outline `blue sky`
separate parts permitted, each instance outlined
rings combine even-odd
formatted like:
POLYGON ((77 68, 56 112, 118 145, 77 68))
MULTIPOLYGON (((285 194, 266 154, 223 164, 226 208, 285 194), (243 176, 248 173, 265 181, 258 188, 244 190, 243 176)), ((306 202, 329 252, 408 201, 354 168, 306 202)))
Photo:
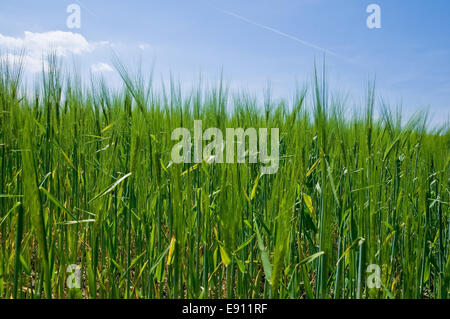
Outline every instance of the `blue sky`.
POLYGON ((349 96, 349 106, 358 105, 363 100, 368 79, 376 76, 378 94, 393 107, 401 103, 406 117, 417 110, 429 109, 433 125, 449 121, 450 87, 450 1, 446 0, 244 0, 188 0, 145 0, 116 1, 106 0, 53 0, 2 0, 0 4, 0 49, 3 54, 17 44, 23 44, 29 51, 31 64, 36 63, 39 50, 54 40, 62 48, 61 55, 72 56, 86 68, 113 80, 116 75, 109 68, 112 49, 128 64, 134 65, 139 58, 148 70, 154 62, 156 77, 167 76, 171 73, 185 85, 189 86, 196 82, 200 71, 206 79, 217 79, 223 67, 225 78, 233 88, 244 88, 260 94, 269 81, 276 96, 293 96, 295 87, 311 80, 314 59, 322 60, 324 52, 316 47, 325 48, 329 83, 335 92, 349 96), (66 7, 73 3, 81 6, 81 29, 69 29, 66 24, 67 14, 66 7), (366 27, 367 6, 374 3, 381 7, 381 29, 370 29, 366 27))

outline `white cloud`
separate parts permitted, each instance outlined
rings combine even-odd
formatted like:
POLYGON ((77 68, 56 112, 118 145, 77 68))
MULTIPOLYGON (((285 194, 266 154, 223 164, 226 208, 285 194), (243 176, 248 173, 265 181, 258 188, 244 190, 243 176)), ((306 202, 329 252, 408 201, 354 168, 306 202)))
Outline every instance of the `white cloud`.
POLYGON ((92 65, 91 67, 91 71, 94 73, 103 72, 113 72, 114 70, 109 64, 101 62, 102 63, 97 63, 92 65))
POLYGON ((10 50, 25 49, 28 54, 37 54, 41 55, 46 52, 53 51, 59 56, 66 56, 68 53, 79 54, 92 51, 93 47, 81 34, 61 31, 53 31, 41 33, 34 33, 26 30, 23 37, 17 37, 17 38, 0 34, 0 46, 10 50))
POLYGON ((46 62, 42 58, 33 56, 25 55, 21 55, 9 53, 0 56, 0 60, 2 61, 6 61, 13 64, 17 65, 23 63, 27 70, 28 70, 33 73, 42 71, 42 67, 46 68, 46 62))
POLYGON ((2 56, 15 59, 19 57, 10 52, 25 50, 25 53, 23 58, 27 69, 32 72, 37 72, 42 69, 43 57, 50 52, 54 52, 57 56, 62 57, 70 55, 79 55, 92 52, 99 46, 110 44, 106 41, 98 42, 88 42, 85 37, 80 34, 76 33, 61 31, 54 31, 39 33, 25 31, 23 37, 18 37, 6 36, 0 33, 0 51, 5 51, 10 53, 2 56))
POLYGON ((138 47, 143 51, 144 51, 150 48, 150 45, 146 43, 140 43, 138 47))

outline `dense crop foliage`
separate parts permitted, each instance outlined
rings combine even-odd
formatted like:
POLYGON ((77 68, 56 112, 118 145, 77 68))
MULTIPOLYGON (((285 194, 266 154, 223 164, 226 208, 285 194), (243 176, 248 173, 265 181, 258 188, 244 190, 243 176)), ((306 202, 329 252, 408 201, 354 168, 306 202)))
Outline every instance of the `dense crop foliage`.
POLYGON ((118 62, 116 67, 123 79, 123 89, 115 92, 100 80, 85 88, 77 76, 69 76, 60 71, 56 59, 50 58, 48 67, 32 94, 21 86, 21 65, 2 61, 0 72, 0 298, 395 298, 449 298, 450 264, 449 162, 450 136, 447 128, 427 132, 423 116, 417 116, 402 125, 401 118, 384 107, 378 120, 373 116, 375 97, 372 86, 360 115, 346 119, 342 102, 328 97, 322 75, 317 75, 310 91, 300 91, 293 103, 272 103, 269 96, 261 107, 254 98, 244 94, 233 97, 221 83, 211 89, 203 87, 184 97, 177 85, 157 93, 141 75, 132 75, 118 62), (280 168, 275 175, 260 175, 261 164, 171 164, 171 132, 178 127, 193 129, 194 119, 202 119, 204 127, 280 128, 280 168), (81 289, 68 289, 66 281, 70 274, 66 270, 71 263, 81 266, 81 289), (381 267, 381 289, 367 288, 368 268, 372 263, 381 267))

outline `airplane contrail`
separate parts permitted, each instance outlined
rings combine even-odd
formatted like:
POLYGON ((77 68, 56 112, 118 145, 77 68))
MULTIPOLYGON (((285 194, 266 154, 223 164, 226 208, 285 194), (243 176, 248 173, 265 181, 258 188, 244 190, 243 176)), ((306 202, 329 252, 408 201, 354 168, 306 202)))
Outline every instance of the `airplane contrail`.
POLYGON ((305 41, 294 36, 288 34, 279 30, 273 28, 259 23, 237 14, 214 6, 211 6, 215 9, 223 13, 243 21, 248 23, 254 25, 282 36, 292 40, 301 44, 308 47, 321 51, 325 53, 336 57, 340 57, 340 56, 332 51, 329 50, 321 47, 309 42, 305 41))

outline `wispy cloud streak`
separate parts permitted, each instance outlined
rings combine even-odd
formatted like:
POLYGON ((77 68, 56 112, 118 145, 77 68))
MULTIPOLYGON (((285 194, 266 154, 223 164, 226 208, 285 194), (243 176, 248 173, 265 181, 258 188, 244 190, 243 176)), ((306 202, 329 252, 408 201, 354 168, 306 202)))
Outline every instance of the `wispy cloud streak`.
POLYGON ((339 55, 334 52, 327 49, 306 41, 271 27, 254 21, 235 13, 214 6, 210 6, 215 9, 225 14, 258 27, 282 36, 308 47, 318 50, 326 54, 331 56, 340 57, 339 55))

